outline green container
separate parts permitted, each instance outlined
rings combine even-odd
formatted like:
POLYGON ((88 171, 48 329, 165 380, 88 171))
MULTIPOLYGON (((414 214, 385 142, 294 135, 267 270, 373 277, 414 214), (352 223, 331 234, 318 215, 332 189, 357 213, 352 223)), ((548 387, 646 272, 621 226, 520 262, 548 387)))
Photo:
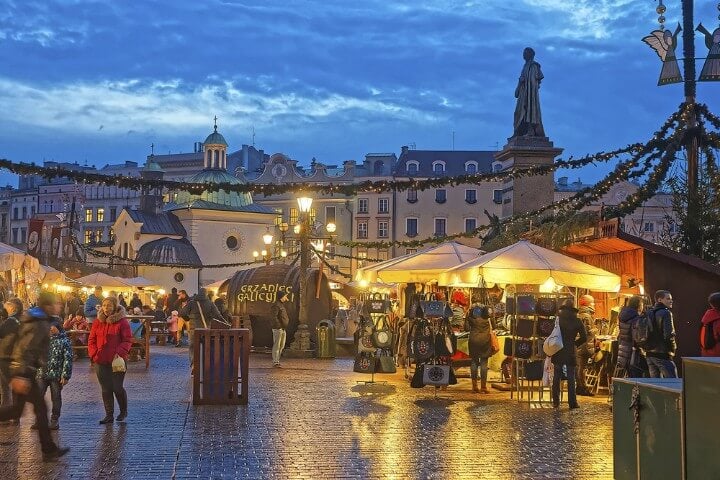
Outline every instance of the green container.
POLYGON ((624 379, 616 378, 613 382, 613 428, 614 476, 615 480, 634 479, 684 479, 684 446, 682 424, 682 379, 624 379), (639 432, 636 436, 634 429, 634 412, 631 408, 634 387, 638 387, 640 406, 639 432))
POLYGON ((317 358, 336 358, 336 344, 335 327, 333 322, 329 320, 321 320, 316 327, 317 339, 317 358))
POLYGON ((720 479, 720 416, 717 412, 720 404, 720 358, 714 357, 698 357, 696 358, 683 358, 685 386, 684 390, 685 434, 687 458, 686 472, 688 480, 703 479, 720 479))

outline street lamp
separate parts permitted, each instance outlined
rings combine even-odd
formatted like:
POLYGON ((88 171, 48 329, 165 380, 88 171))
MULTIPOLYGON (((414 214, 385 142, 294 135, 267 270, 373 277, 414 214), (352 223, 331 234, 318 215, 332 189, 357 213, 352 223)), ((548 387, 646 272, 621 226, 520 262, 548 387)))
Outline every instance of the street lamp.
POLYGON ((298 316, 298 327, 290 347, 291 350, 302 352, 310 352, 310 337, 308 327, 308 301, 307 288, 308 270, 310 266, 309 257, 309 248, 310 212, 313 200, 311 197, 300 197, 297 199, 299 214, 299 223, 294 226, 294 232, 298 237, 300 245, 300 255, 299 290, 300 302, 298 316))

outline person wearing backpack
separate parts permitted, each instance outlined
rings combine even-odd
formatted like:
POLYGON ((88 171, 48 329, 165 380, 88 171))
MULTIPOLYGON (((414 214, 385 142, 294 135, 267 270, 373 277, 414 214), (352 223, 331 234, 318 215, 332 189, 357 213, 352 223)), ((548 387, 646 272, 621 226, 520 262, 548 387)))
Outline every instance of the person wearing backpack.
POLYGON ((648 317, 652 324, 652 337, 645 348, 650 378, 677 378, 677 368, 673 360, 676 349, 675 331, 671 309, 673 304, 672 294, 666 290, 658 290, 655 294, 656 305, 648 312, 648 317))
POLYGON ((563 348, 550 357, 554 367, 552 390, 553 408, 559 408, 560 390, 560 384, 564 366, 566 367, 567 373, 568 402, 570 410, 578 408, 575 385, 575 371, 577 360, 576 348, 584 345, 587 341, 587 335, 584 325, 577 316, 578 310, 574 307, 572 299, 568 299, 559 309, 559 325, 563 342, 563 348))
POLYGON ((634 344, 633 335, 633 330, 638 322, 646 318, 641 313, 643 309, 643 298, 640 296, 634 296, 628 299, 626 306, 620 310, 619 317, 618 354, 616 368, 624 371, 625 377, 632 378, 642 378, 647 370, 646 367, 646 361, 639 346, 634 344))
POLYGON ((714 292, 708 298, 708 302, 710 307, 705 313, 701 321, 700 342, 701 352, 701 356, 708 357, 720 357, 720 292, 714 292))

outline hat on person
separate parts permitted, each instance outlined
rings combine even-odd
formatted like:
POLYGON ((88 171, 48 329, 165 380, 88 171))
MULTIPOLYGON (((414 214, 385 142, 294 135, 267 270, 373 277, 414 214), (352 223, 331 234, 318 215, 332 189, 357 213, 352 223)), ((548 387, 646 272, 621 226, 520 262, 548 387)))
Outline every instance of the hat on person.
POLYGON ((579 300, 579 305, 582 306, 589 306, 595 302, 594 297, 591 295, 582 295, 579 300))

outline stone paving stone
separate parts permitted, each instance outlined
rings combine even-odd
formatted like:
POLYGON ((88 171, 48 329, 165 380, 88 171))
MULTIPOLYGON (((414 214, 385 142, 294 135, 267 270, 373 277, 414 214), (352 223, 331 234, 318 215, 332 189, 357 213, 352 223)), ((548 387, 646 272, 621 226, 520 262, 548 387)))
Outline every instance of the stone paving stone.
POLYGON ((131 406, 127 423, 104 427, 96 423, 103 416, 98 384, 86 361, 77 362, 73 378, 65 391, 59 443, 73 447, 67 457, 52 465, 38 462, 39 452, 29 410, 19 427, 0 426, 0 479, 51 479, 198 479, 248 478, 253 479, 374 479, 601 479, 612 478, 612 417, 603 399, 580 398, 581 410, 532 408, 509 399, 509 393, 498 392, 485 396, 472 395, 468 378, 440 393, 436 399, 432 389, 411 389, 402 374, 375 376, 388 384, 361 385, 355 382, 369 378, 352 372, 352 360, 284 360, 282 369, 271 369, 269 356, 255 353, 251 358, 249 405, 240 407, 191 406, 186 350, 156 346, 150 370, 146 371, 143 363, 131 363, 126 381, 131 406))

